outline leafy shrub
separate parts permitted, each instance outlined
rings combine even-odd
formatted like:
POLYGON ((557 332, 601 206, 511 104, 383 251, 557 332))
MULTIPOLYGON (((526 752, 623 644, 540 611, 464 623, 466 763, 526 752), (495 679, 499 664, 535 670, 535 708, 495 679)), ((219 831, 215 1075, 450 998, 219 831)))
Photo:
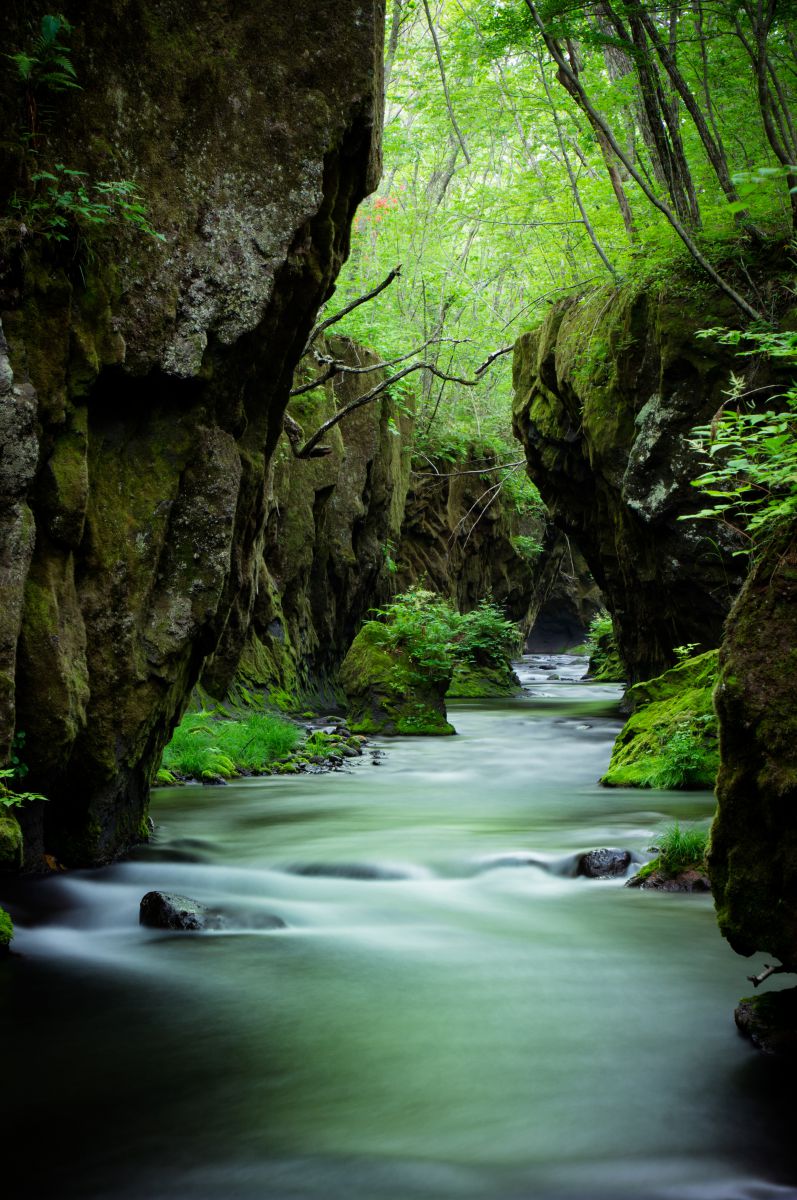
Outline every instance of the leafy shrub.
MULTIPOLYGON (((708 456, 707 469, 692 484, 711 500, 711 504, 697 513, 696 517, 722 521, 741 533, 746 543, 737 553, 753 552, 797 514, 797 384, 776 398, 782 403, 777 407, 756 412, 741 381, 732 375, 728 399, 709 425, 694 428, 692 446, 708 456)), ((753 348, 739 352, 747 355, 761 353, 797 365, 797 332, 746 333, 713 329, 700 332, 703 337, 718 337, 722 343, 738 345, 742 340, 753 343, 753 348)))
POLYGON ((627 675, 619 654, 611 616, 604 611, 595 615, 590 624, 587 637, 586 648, 589 655, 588 676, 599 682, 623 682, 627 675))
POLYGON ((459 613, 448 600, 420 586, 396 597, 389 605, 372 611, 384 622, 385 644, 404 649, 415 664, 420 681, 437 681, 448 677, 457 661, 488 666, 505 664, 520 648, 520 636, 516 625, 505 618, 499 606, 484 598, 475 609, 466 614, 459 613))
POLYGON ((674 731, 668 729, 667 736, 662 741, 656 769, 648 779, 647 786, 661 790, 684 789, 701 785, 707 773, 715 769, 715 754, 706 743, 707 725, 712 718, 696 718, 691 721, 680 721, 674 731))
POLYGON ((86 172, 57 163, 51 171, 39 171, 30 177, 35 190, 32 196, 12 199, 11 206, 31 234, 53 242, 69 242, 78 234, 84 235, 97 228, 119 220, 131 225, 140 232, 159 240, 165 240, 164 235, 153 228, 149 220, 148 212, 135 184, 131 180, 90 181, 86 172))

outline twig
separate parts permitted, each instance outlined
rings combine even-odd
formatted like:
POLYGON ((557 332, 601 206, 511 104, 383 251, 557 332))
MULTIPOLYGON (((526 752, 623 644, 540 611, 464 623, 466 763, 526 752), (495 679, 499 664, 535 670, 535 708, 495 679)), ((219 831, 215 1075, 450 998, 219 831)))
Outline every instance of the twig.
POLYGON ((474 374, 479 377, 497 358, 514 350, 514 342, 513 342, 491 353, 476 369, 474 374))
POLYGON ((765 963, 765 969, 759 974, 746 977, 756 988, 768 978, 772 975, 785 972, 786 968, 781 964, 771 966, 765 963))
POLYGON ((444 92, 448 114, 467 163, 470 165, 471 161, 464 139, 455 117, 448 87, 442 55, 437 35, 429 8, 428 0, 423 0, 428 26, 433 40, 444 92))
POLYGON ((393 268, 382 282, 369 292, 355 299, 334 315, 317 324, 311 332, 303 350, 303 355, 307 353, 316 339, 323 331, 339 321, 359 306, 373 299, 392 283, 401 273, 401 264, 393 268))

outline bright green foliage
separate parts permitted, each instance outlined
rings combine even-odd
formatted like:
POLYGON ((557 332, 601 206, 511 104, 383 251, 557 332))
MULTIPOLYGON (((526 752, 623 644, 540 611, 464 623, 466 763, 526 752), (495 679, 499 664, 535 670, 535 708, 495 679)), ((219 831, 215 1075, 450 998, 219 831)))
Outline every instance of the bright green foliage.
MULTIPOLYGON (((723 520, 744 537, 744 544, 737 553, 757 552, 797 514, 797 382, 780 395, 770 399, 763 411, 734 379, 729 399, 710 425, 696 428, 693 445, 709 457, 708 468, 693 484, 712 502, 696 516, 723 520)), ((747 355, 760 353, 785 361, 797 370, 797 332, 767 333, 707 330, 701 336, 719 336, 720 341, 731 344, 752 343, 754 348, 740 352, 747 355)))
POLYGON ((9 915, 4 909, 0 908, 0 952, 6 951, 14 935, 13 924, 9 915))
POLYGON ((176 776, 201 779, 232 778, 243 771, 256 773, 265 769, 278 758, 291 752, 299 742, 299 731, 295 725, 278 717, 260 713, 253 713, 241 719, 220 719, 208 711, 187 714, 176 728, 170 742, 165 748, 161 770, 167 772, 172 778, 163 778, 158 782, 172 782, 176 776))
POLYGON ((46 14, 41 18, 40 31, 29 50, 5 55, 15 65, 18 79, 30 89, 43 88, 55 93, 79 87, 71 57, 71 49, 64 39, 74 29, 62 14, 46 14))
POLYGON ((657 839, 657 844, 650 848, 658 856, 641 868, 636 877, 640 881, 655 873, 671 877, 676 876, 687 870, 698 870, 705 871, 709 837, 709 829, 699 826, 681 826, 677 821, 667 827, 657 839))
POLYGON ((624 682, 627 677, 627 673, 619 655, 612 619, 608 613, 602 612, 594 616, 589 626, 586 647, 589 658, 588 676, 597 682, 624 682))
POLYGON ((32 801, 42 801, 48 799, 43 795, 32 792, 13 790, 8 781, 18 777, 19 773, 16 767, 0 768, 0 809, 9 810, 32 801))
POLYGON ((609 786, 669 789, 708 789, 714 786, 719 760, 717 741, 717 728, 712 699, 717 667, 717 651, 710 651, 682 663, 652 680, 634 685, 626 695, 633 708, 632 714, 615 742, 609 767, 601 782, 609 786))
MULTIPOLYGON (((442 55, 450 101, 449 109, 423 5, 412 0, 392 0, 388 7, 388 76, 384 147, 386 168, 378 193, 360 206, 352 236, 352 253, 337 282, 334 308, 367 291, 400 262, 403 274, 376 300, 353 311, 345 330, 390 358, 439 337, 418 356, 460 379, 470 379, 487 356, 542 319, 549 301, 614 279, 671 280, 674 266, 691 260, 673 229, 621 167, 619 171, 634 229, 626 227, 597 137, 589 121, 557 79, 558 72, 523 0, 443 0, 430 7, 442 55), (612 272, 601 261, 576 198, 575 189, 612 272), (575 176, 575 187, 568 182, 567 158, 575 176)), ((768 142, 756 100, 755 76, 734 22, 753 47, 747 7, 676 5, 666 10, 645 4, 676 56, 685 83, 716 135, 739 201, 724 193, 695 124, 649 45, 665 101, 672 106, 699 211, 691 229, 702 253, 716 266, 745 254, 750 223, 766 235, 789 236, 789 179, 768 142)), ((539 3, 552 34, 576 48, 579 76, 594 104, 662 201, 670 202, 645 122, 634 49, 624 45, 595 5, 539 3)), ((498 357, 474 388, 419 373, 396 385, 416 392, 420 446, 424 453, 442 453, 452 437, 508 436, 509 357, 498 357)), ((776 13, 767 49, 787 103, 793 90, 787 78, 789 11, 776 13)), ((707 278, 698 267, 678 271, 699 291, 707 278)), ((611 6, 627 27, 630 4, 611 6)))
POLYGON ((543 548, 541 541, 537 538, 525 535, 519 535, 511 538, 511 543, 517 554, 531 562, 535 561, 539 557, 542 552, 543 548))
POLYGON ((163 235, 153 228, 148 217, 148 211, 134 183, 128 180, 91 182, 85 172, 57 163, 52 171, 40 171, 30 177, 35 189, 33 197, 14 198, 10 204, 30 233, 54 242, 69 242, 78 233, 85 235, 98 228, 120 220, 132 226, 140 232, 159 240, 165 240, 163 235))
POLYGON ((446 599, 421 587, 417 587, 398 597, 390 604, 374 612, 384 621, 385 644, 405 649, 411 658, 414 671, 422 682, 448 678, 457 662, 499 667, 520 650, 519 632, 516 625, 504 617, 500 607, 485 599, 468 614, 460 614, 446 599))

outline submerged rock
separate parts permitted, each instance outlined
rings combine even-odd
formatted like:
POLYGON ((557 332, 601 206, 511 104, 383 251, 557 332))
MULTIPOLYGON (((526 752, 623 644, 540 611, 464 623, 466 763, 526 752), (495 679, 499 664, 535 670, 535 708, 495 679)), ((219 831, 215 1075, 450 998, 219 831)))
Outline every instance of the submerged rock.
POLYGON ((140 924, 154 928, 188 931, 198 931, 221 928, 223 924, 222 918, 217 914, 211 913, 205 906, 186 896, 150 890, 141 900, 139 918, 140 924))
POLYGON ((632 854, 627 850, 611 848, 599 848, 581 855, 577 862, 576 874, 587 878, 602 879, 624 875, 632 861, 632 854))
POLYGON ((797 1059, 797 987, 781 991, 771 992, 742 999, 736 1008, 734 1014, 736 1025, 740 1032, 751 1040, 755 1046, 764 1052, 793 1061, 797 1059))

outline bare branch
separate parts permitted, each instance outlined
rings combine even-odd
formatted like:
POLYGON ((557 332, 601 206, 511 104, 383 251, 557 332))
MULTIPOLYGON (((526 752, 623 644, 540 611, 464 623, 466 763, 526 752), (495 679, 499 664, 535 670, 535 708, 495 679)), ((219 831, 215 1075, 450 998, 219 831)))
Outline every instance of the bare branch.
POLYGON ((765 963, 765 969, 759 974, 746 977, 756 988, 768 978, 772 975, 785 972, 786 968, 781 964, 771 966, 765 963))
POLYGON ((416 362, 389 377, 347 405, 322 424, 308 440, 303 448, 296 453, 296 457, 303 458, 310 457, 313 449, 324 435, 345 417, 376 398, 399 380, 418 370, 427 370, 434 376, 446 382, 452 382, 468 387, 473 387, 481 383, 479 379, 467 379, 447 374, 439 370, 434 364, 426 362, 416 362))
POLYGON ((311 332, 303 350, 303 355, 307 353, 316 339, 322 332, 360 306, 374 298, 392 283, 401 273, 401 264, 393 268, 382 282, 369 292, 352 301, 337 313, 316 325, 311 332))
POLYGON ((483 363, 478 366, 474 372, 475 376, 481 376, 497 358, 514 350, 514 343, 511 343, 493 352, 485 359, 483 363))
POLYGON ((327 369, 313 380, 291 390, 290 397, 301 395, 322 385, 330 379, 339 374, 367 374, 382 369, 386 369, 404 362, 420 353, 430 345, 434 343, 450 343, 454 345, 464 344, 471 339, 458 339, 443 337, 432 337, 418 347, 392 360, 377 362, 369 365, 354 367, 332 357, 316 353, 317 361, 327 365, 327 369))
POLYGON ((411 470, 413 476, 446 479, 470 475, 483 475, 499 471, 513 471, 520 467, 525 466, 526 460, 522 459, 511 463, 503 463, 488 467, 461 470, 449 472, 411 470))

